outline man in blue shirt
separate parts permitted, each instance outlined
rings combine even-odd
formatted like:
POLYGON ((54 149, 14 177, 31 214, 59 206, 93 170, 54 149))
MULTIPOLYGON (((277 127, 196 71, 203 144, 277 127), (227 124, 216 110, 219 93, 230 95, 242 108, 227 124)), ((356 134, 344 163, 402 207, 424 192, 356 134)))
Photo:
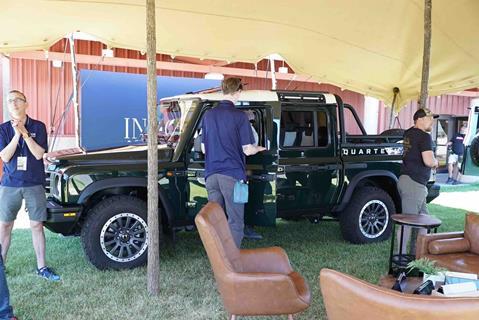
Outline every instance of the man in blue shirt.
POLYGON ((452 139, 448 143, 448 147, 451 151, 448 158, 448 178, 445 184, 451 184, 455 185, 459 183, 457 179, 459 174, 459 164, 462 163, 462 159, 464 152, 465 147, 464 146, 464 141, 465 135, 467 131, 467 122, 463 122, 459 133, 455 133, 452 139))
POLYGON ((234 203, 233 198, 234 184, 240 180, 246 181, 246 165, 245 156, 253 155, 266 149, 263 147, 254 145, 254 137, 247 115, 242 111, 235 108, 235 104, 238 100, 242 89, 241 79, 237 78, 224 79, 222 89, 224 96, 224 100, 220 101, 216 107, 206 112, 202 124, 203 140, 205 155, 205 170, 206 186, 208 193, 208 200, 217 202, 224 208, 228 217, 228 223, 238 249, 244 236, 244 204, 234 203))
POLYGON ((44 187, 45 179, 43 156, 48 148, 46 126, 41 122, 30 118, 26 112, 28 105, 25 95, 21 91, 13 90, 8 93, 8 109, 12 120, 0 125, 0 156, 3 162, 3 173, 0 188, 0 242, 3 260, 6 261, 7 253, 9 248, 14 222, 24 199, 26 210, 29 214, 33 245, 37 260, 37 274, 46 279, 59 282, 60 278, 46 265, 45 256, 45 237, 42 223, 46 220, 46 200, 44 187))

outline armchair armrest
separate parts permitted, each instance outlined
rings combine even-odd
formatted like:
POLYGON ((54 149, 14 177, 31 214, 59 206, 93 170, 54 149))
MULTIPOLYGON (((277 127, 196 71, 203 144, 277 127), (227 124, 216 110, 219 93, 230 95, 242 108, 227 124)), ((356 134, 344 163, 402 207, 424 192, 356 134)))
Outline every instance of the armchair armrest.
POLYGON ((289 259, 285 251, 279 247, 268 247, 270 248, 248 249, 244 249, 240 250, 240 257, 243 268, 243 272, 262 272, 267 273, 290 274, 293 270, 290 264, 289 259))
POLYGON ((470 250, 470 243, 468 239, 462 238, 451 238, 447 239, 441 239, 430 241, 428 246, 428 250, 430 254, 442 254, 457 253, 461 253, 466 252, 470 250))
POLYGON ((416 259, 420 259, 422 257, 427 254, 429 254, 429 243, 432 241, 442 239, 459 238, 463 238, 464 236, 464 232, 462 231, 460 232, 451 232, 431 234, 423 234, 418 236, 416 244, 416 259))

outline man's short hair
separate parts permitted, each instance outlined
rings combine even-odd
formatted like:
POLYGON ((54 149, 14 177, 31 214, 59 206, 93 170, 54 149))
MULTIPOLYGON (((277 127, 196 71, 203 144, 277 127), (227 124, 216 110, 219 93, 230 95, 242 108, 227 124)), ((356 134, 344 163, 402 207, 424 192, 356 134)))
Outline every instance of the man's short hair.
POLYGON ((421 108, 416 111, 413 116, 413 120, 416 121, 417 119, 425 117, 430 116, 434 118, 438 118, 440 116, 435 114, 432 111, 426 108, 421 108))
POLYGON ((223 80, 221 87, 224 94, 230 94, 234 93, 243 89, 243 85, 241 79, 239 78, 228 78, 223 80))
POLYGON ((15 93, 21 95, 25 101, 27 101, 26 97, 24 93, 18 90, 11 90, 10 89, 9 94, 15 93))

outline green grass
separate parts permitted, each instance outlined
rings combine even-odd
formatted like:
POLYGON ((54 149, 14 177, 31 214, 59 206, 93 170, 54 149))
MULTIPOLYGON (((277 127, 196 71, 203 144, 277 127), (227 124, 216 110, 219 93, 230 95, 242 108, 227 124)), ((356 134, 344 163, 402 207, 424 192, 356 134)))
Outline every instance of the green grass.
POLYGON ((446 185, 441 186, 441 192, 458 192, 475 191, 479 191, 479 183, 472 183, 474 184, 452 185, 446 185))
MULTIPOLYGON (((196 232, 182 232, 178 234, 179 240, 175 247, 163 248, 161 255, 161 294, 159 298, 149 296, 146 289, 146 268, 124 271, 98 271, 86 261, 78 238, 64 238, 52 233, 47 233, 47 253, 49 262, 64 279, 59 283, 50 283, 39 278, 33 274, 35 263, 29 230, 15 230, 7 267, 7 274, 14 308, 17 315, 22 319, 63 319, 227 319, 217 290, 209 262, 196 232)), ((313 297, 311 307, 297 317, 297 319, 326 319, 318 284, 319 271, 323 268, 330 268, 350 274, 376 284, 381 275, 387 273, 389 250, 389 242, 370 245, 352 245, 342 240, 337 222, 327 220, 315 226, 306 221, 290 222, 279 220, 276 228, 257 228, 265 236, 263 241, 245 243, 247 247, 262 247, 278 245, 286 250, 294 268, 305 277, 311 288, 313 297)), ((430 204, 430 212, 444 221, 439 231, 462 230, 465 211, 430 204)), ((276 319, 273 317, 263 317, 259 319, 276 319)))

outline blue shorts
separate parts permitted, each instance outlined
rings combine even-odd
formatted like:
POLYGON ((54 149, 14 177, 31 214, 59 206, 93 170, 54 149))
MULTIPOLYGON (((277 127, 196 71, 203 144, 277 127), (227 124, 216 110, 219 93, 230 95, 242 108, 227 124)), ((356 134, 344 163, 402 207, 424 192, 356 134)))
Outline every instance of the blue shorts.
POLYGON ((43 185, 36 185, 38 186, 24 187, 12 187, 0 186, 0 221, 7 222, 11 222, 15 220, 22 205, 22 201, 25 200, 25 207, 31 221, 46 221, 47 216, 46 207, 46 197, 45 190, 43 185))

